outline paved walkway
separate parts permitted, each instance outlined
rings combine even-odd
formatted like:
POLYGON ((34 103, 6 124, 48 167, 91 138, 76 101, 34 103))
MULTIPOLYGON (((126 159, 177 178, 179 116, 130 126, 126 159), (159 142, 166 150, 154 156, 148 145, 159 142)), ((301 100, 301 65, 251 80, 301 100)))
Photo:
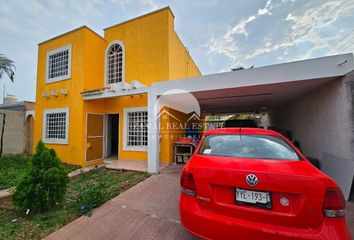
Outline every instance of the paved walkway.
POLYGON ((50 235, 45 239, 56 240, 75 239, 82 240, 131 239, 137 240, 142 239, 146 240, 153 239, 195 239, 184 230, 180 223, 178 209, 180 188, 179 184, 180 166, 170 166, 162 171, 159 175, 153 176, 118 196, 109 201, 99 208, 95 210, 91 217, 83 216, 50 235))

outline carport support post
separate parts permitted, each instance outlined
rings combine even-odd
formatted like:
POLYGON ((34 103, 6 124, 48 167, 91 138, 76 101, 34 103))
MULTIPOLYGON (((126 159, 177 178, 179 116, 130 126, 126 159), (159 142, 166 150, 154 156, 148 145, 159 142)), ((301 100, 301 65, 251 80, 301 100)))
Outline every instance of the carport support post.
POLYGON ((157 114, 158 116, 159 108, 156 93, 152 92, 148 92, 148 172, 154 174, 158 173, 159 171, 159 118, 156 118, 157 114))

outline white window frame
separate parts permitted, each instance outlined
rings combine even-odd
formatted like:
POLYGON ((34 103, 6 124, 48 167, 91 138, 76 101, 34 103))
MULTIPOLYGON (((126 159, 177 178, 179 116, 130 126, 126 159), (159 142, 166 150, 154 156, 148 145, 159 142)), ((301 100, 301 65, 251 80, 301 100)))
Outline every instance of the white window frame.
POLYGON ((126 151, 130 151, 145 152, 148 150, 148 146, 128 146, 127 142, 128 140, 128 113, 134 112, 145 111, 147 112, 147 107, 134 107, 132 108, 124 108, 123 121, 123 150, 126 151))
POLYGON ((104 65, 105 63, 104 72, 104 76, 105 86, 110 86, 115 84, 119 84, 119 82, 117 83, 111 83, 111 85, 108 81, 108 52, 111 46, 115 44, 119 44, 121 47, 123 52, 122 57, 122 83, 126 82, 125 81, 125 47, 123 43, 119 40, 115 40, 111 42, 110 43, 107 47, 105 51, 105 60, 104 65))
POLYGON ((69 108, 59 108, 55 109, 48 109, 43 111, 43 122, 42 139, 44 143, 51 144, 68 144, 69 132, 69 108), (66 133, 66 137, 65 139, 53 138, 46 138, 46 125, 47 117, 46 119, 47 114, 54 113, 62 113, 65 112, 66 114, 66 127, 65 129, 66 133))
POLYGON ((72 57, 72 45, 66 45, 66 46, 50 51, 47 52, 46 57, 46 73, 45 80, 46 84, 66 80, 71 78, 72 57), (53 78, 49 78, 48 74, 49 72, 49 57, 54 54, 64 51, 67 50, 68 50, 68 74, 60 76, 53 78))

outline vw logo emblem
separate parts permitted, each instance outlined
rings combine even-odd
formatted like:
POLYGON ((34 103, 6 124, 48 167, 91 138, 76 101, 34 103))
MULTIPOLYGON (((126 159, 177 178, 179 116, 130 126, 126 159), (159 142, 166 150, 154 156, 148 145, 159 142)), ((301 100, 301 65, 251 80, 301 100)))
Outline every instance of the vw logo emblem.
POLYGON ((248 174, 246 177, 246 181, 248 185, 252 186, 256 186, 258 183, 258 179, 256 175, 252 174, 248 174))

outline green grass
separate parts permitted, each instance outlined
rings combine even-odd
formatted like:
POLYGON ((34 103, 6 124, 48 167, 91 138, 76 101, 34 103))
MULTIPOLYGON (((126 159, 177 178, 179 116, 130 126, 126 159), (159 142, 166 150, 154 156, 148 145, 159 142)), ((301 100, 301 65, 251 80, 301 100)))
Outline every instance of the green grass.
MULTIPOLYGON (((26 157, 19 155, 7 155, 9 156, 4 156, 0 158, 0 190, 10 188, 16 186, 21 179, 31 161, 31 157, 26 157)), ((76 169, 80 168, 80 166, 67 164, 68 163, 61 163, 64 168, 68 173, 76 169)))
POLYGON ((31 161, 30 157, 25 157, 16 155, 13 155, 9 156, 4 156, 0 158, 0 189, 6 189, 17 185, 18 181, 19 182, 31 161))
POLYGON ((104 201, 108 200, 150 176, 148 174, 131 171, 118 171, 102 169, 96 169, 88 173, 80 175, 68 183, 68 189, 65 200, 62 204, 47 212, 28 216, 16 210, 10 202, 0 205, 0 239, 40 239, 60 228, 79 217, 78 210, 79 204, 77 200, 80 189, 88 185, 97 183, 101 183, 104 190, 104 201))
POLYGON ((81 168, 81 166, 77 165, 68 164, 68 163, 61 162, 62 167, 63 166, 67 173, 69 173, 77 169, 81 168))

